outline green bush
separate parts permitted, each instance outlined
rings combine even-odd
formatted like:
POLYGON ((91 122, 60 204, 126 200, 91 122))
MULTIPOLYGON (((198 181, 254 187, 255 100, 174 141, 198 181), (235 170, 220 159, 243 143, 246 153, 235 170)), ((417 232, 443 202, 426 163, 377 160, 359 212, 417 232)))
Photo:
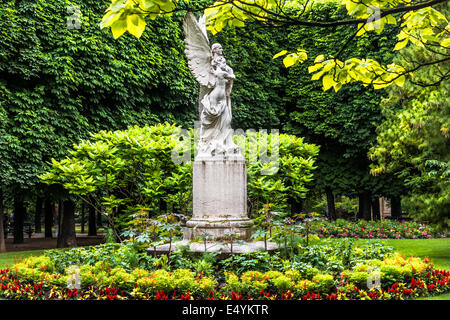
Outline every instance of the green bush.
POLYGON ((335 287, 334 277, 332 275, 328 274, 317 274, 312 278, 312 282, 315 283, 315 291, 318 292, 322 294, 329 294, 335 287))
MULTIPOLYGON (((131 127, 127 130, 119 131, 102 131, 92 135, 92 139, 76 144, 68 157, 60 161, 52 160, 52 168, 41 177, 46 184, 60 184, 71 193, 84 199, 88 196, 101 199, 100 203, 106 210, 111 223, 121 229, 132 228, 142 232, 151 228, 145 218, 150 214, 161 213, 159 209, 160 202, 164 201, 170 206, 175 206, 179 213, 186 215, 191 212, 192 188, 192 168, 191 157, 194 153, 194 132, 189 130, 190 141, 181 145, 178 138, 182 128, 166 123, 144 127, 131 127), (173 159, 173 150, 190 155, 182 163, 176 164, 173 159)), ((242 142, 242 147, 246 155, 248 172, 248 194, 252 209, 255 213, 261 205, 269 202, 274 204, 274 209, 286 206, 288 198, 303 198, 308 190, 305 185, 312 180, 312 172, 314 168, 314 160, 320 150, 317 146, 303 142, 302 138, 283 134, 279 134, 279 164, 273 161, 265 163, 260 159, 250 162, 249 143, 258 143, 260 150, 265 147, 270 155, 272 147, 270 140, 274 137, 250 133, 242 142), (267 175, 263 172, 269 168, 275 169, 274 174, 267 175)))

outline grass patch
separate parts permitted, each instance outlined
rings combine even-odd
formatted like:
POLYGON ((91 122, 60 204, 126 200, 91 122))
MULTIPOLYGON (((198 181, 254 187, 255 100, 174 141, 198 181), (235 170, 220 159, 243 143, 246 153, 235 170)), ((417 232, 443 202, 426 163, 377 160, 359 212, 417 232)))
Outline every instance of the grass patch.
MULTIPOLYGON (((396 251, 402 252, 405 257, 408 257, 412 255, 423 258, 428 257, 434 264, 435 268, 450 270, 450 238, 438 238, 436 239, 390 239, 382 240, 382 242, 390 246, 394 247, 396 251)), ((419 300, 450 300, 450 293, 445 294, 433 297, 427 297, 419 298, 419 300)), ((361 239, 358 242, 362 243, 366 241, 361 239)))
POLYGON ((412 255, 424 258, 429 257, 434 264, 436 268, 450 270, 450 238, 443 238, 439 239, 397 239, 399 240, 391 239, 383 241, 388 245, 392 246, 397 250, 403 253, 405 257, 412 255))
POLYGON ((11 267, 14 263, 15 265, 16 261, 30 256, 37 256, 42 254, 46 251, 44 250, 34 250, 30 251, 26 251, 10 252, 0 254, 0 269, 6 268, 7 267, 11 267))

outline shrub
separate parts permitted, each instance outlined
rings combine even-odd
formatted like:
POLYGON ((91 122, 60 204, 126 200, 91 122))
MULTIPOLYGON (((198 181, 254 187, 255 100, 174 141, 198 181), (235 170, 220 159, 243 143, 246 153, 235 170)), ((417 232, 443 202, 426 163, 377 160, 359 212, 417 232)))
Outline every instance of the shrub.
POLYGON ((270 279, 269 281, 273 284, 278 291, 280 293, 288 291, 289 289, 293 287, 294 281, 292 281, 292 279, 284 275, 279 275, 279 276, 271 278, 270 279))
POLYGON ((367 281, 369 277, 369 273, 364 271, 355 271, 347 273, 346 274, 347 278, 348 276, 348 281, 359 286, 360 287, 367 287, 367 281))
POLYGON ((316 283, 310 280, 304 279, 305 280, 301 280, 295 284, 294 288, 296 295, 301 296, 309 292, 314 292, 316 287, 316 283))
POLYGON ((110 271, 110 275, 108 278, 107 282, 108 286, 113 287, 120 289, 124 289, 128 290, 131 289, 135 287, 135 279, 133 275, 133 274, 128 273, 122 268, 115 268, 110 271))
POLYGON ((323 294, 327 294, 331 292, 335 287, 334 279, 332 275, 328 274, 318 274, 313 277, 312 282, 315 283, 315 291, 320 293, 323 294))

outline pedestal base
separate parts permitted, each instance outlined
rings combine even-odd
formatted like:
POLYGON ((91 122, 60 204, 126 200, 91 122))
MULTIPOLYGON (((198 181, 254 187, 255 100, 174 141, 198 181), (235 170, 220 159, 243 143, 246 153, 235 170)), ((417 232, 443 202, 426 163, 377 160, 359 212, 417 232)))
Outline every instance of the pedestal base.
POLYGON ((259 251, 271 251, 275 250, 279 247, 276 243, 270 242, 264 243, 264 241, 249 242, 241 243, 233 243, 233 246, 229 243, 219 242, 207 242, 206 245, 202 242, 193 243, 187 240, 183 240, 170 244, 172 245, 166 244, 148 248, 148 254, 153 255, 168 254, 170 249, 171 253, 184 246, 189 246, 189 251, 200 254, 206 252, 215 252, 223 254, 228 257, 231 254, 239 254, 252 252, 259 251))
POLYGON ((245 240, 249 240, 251 236, 253 221, 247 217, 247 178, 245 161, 242 156, 231 159, 222 158, 196 159, 193 164, 193 214, 192 219, 187 222, 184 235, 184 239, 189 240, 193 240, 207 234, 211 235, 210 239, 215 240, 222 240, 229 239, 229 233, 234 233, 236 239, 245 240))
POLYGON ((186 223, 186 227, 184 229, 184 240, 194 240, 204 235, 210 235, 210 239, 219 240, 227 240, 230 238, 229 234, 232 233, 234 234, 233 238, 248 241, 250 241, 253 230, 253 222, 249 219, 239 219, 230 220, 232 219, 218 221, 211 219, 191 219, 186 223))

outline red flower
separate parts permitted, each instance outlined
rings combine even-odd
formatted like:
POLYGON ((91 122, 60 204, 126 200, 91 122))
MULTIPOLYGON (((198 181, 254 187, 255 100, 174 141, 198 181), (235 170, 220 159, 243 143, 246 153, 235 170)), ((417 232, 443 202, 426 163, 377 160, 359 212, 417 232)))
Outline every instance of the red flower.
POLYGON ((371 299, 375 299, 379 297, 379 294, 376 292, 369 292, 368 296, 369 295, 371 299))
POLYGON ((157 291, 156 295, 155 300, 168 300, 168 295, 166 295, 165 296, 164 291, 157 291))
POLYGON ((188 291, 186 294, 186 295, 181 294, 181 300, 190 300, 190 296, 188 291))
POLYGON ((410 285, 412 289, 413 289, 418 286, 418 283, 415 281, 414 276, 411 280, 411 284, 410 285))
POLYGON ((329 294, 331 295, 327 295, 326 298, 328 300, 337 300, 337 295, 335 294, 329 294))
POLYGON ((291 299, 292 295, 291 291, 289 289, 286 293, 282 293, 281 295, 282 299, 291 299))
POLYGON ((233 290, 230 296, 232 300, 241 300, 242 298, 242 294, 238 295, 239 294, 236 294, 233 290))

